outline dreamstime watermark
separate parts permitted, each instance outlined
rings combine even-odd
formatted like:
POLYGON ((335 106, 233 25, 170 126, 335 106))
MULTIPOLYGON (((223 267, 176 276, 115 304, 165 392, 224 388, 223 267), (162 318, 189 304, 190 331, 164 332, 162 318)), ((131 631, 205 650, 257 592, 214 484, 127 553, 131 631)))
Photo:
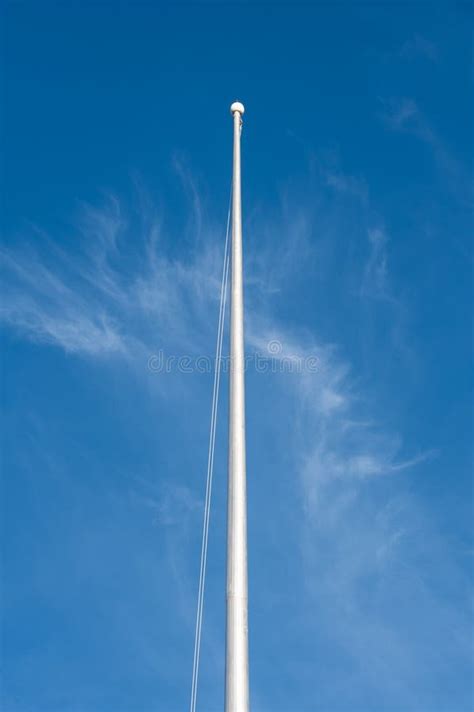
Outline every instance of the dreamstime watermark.
MULTIPOLYGON (((277 340, 270 340, 266 347, 267 353, 255 353, 244 356, 244 371, 253 370, 257 373, 316 373, 319 369, 319 362, 316 356, 300 356, 284 354, 281 342, 277 340)), ((151 372, 168 374, 175 372, 186 374, 201 373, 199 374, 213 373, 215 369, 215 357, 204 356, 174 355, 166 355, 161 348, 156 354, 151 355, 148 361, 148 368, 151 372)), ((220 361, 221 370, 224 374, 230 371, 231 356, 223 356, 220 361)))

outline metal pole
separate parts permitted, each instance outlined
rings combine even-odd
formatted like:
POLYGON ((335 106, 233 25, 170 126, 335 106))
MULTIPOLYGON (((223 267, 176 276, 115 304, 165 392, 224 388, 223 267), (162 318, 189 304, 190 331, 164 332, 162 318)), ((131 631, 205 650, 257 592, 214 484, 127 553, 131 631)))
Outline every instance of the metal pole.
POLYGON ((244 342, 243 317, 243 286, 240 152, 240 138, 244 106, 236 101, 230 108, 234 124, 233 160, 231 283, 230 350, 230 384, 228 500, 227 563, 227 607, 225 712, 248 712, 249 706, 248 658, 247 530, 246 523, 246 474, 245 429, 244 342))

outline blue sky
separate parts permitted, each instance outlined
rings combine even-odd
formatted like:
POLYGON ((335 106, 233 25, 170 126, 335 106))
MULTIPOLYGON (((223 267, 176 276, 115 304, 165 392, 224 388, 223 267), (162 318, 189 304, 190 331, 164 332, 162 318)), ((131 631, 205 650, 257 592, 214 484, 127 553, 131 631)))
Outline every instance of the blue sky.
MULTIPOLYGON (((149 368, 156 356, 213 356, 231 165, 231 100, 246 104, 243 146, 247 353, 269 357, 269 342, 282 344, 266 374, 249 367, 247 378, 251 696, 253 712, 469 712, 472 708, 472 378, 471 374, 472 220, 472 6, 468 3, 57 3, 7 2, 3 9, 2 339, 3 343, 2 594, 2 708, 7 712, 169 712, 186 709, 189 702, 212 374, 149 368), (280 368, 286 356, 318 367, 289 373, 280 368)), ((221 399, 198 708, 210 712, 223 709, 227 381, 221 399)))

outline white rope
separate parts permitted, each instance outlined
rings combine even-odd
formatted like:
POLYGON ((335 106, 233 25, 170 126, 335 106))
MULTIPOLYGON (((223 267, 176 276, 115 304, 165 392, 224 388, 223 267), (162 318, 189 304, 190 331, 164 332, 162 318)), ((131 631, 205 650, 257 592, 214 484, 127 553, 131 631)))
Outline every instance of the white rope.
POLYGON ((212 490, 215 445, 222 353, 226 300, 229 266, 229 233, 231 209, 231 202, 229 201, 223 263, 220 298, 220 305, 216 346, 216 351, 210 429, 205 498, 200 567, 194 650, 190 712, 196 711, 202 625, 208 542, 209 525, 212 490))

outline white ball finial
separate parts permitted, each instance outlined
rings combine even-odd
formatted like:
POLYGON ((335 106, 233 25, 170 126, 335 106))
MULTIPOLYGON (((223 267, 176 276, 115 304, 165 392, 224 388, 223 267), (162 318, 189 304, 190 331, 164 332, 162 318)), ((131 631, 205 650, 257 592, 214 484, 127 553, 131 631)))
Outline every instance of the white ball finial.
POLYGON ((243 115, 245 110, 243 104, 239 102, 233 102, 230 108, 230 111, 232 115, 236 112, 240 113, 240 115, 243 115))

